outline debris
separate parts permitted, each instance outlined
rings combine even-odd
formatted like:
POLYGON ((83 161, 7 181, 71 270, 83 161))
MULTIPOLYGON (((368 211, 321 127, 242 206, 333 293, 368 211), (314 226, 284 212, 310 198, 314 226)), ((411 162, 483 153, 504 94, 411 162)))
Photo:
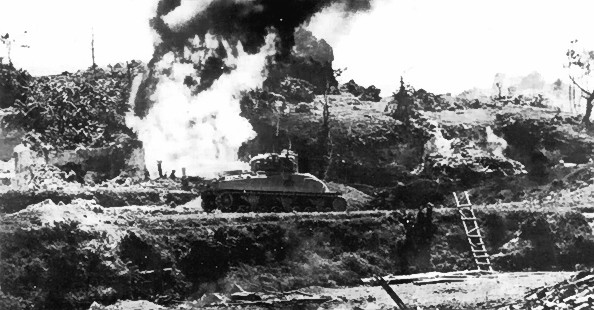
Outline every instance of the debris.
POLYGON ((567 280, 551 286, 538 288, 531 290, 525 295, 524 300, 515 303, 500 305, 495 309, 587 309, 594 309, 594 273, 590 272, 586 277, 583 273, 579 274, 571 280, 567 280))
POLYGON ((291 291, 276 293, 265 293, 267 294, 244 291, 239 285, 234 285, 230 290, 235 292, 230 294, 230 298, 220 294, 211 294, 203 296, 198 303, 204 306, 215 307, 242 306, 290 306, 300 304, 310 304, 323 303, 334 300, 330 296, 310 294, 299 291, 291 291))
MULTIPOLYGON (((467 278, 473 278, 492 274, 493 272, 477 270, 473 270, 469 271, 461 271, 445 273, 437 272, 422 273, 418 274, 404 275, 388 275, 380 278, 390 284, 397 284, 412 283, 418 285, 449 282, 460 282, 467 278)), ((379 282, 374 278, 364 278, 360 280, 365 284, 375 285, 379 282)))

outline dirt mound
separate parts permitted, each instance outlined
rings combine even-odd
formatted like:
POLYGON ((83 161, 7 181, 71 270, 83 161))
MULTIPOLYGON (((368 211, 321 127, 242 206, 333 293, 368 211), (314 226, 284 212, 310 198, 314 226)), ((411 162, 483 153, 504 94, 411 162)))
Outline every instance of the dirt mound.
POLYGON ((361 210, 371 201, 372 197, 352 187, 345 185, 337 183, 331 182, 326 183, 331 191, 336 191, 342 193, 342 197, 347 201, 347 204, 351 210, 361 210))

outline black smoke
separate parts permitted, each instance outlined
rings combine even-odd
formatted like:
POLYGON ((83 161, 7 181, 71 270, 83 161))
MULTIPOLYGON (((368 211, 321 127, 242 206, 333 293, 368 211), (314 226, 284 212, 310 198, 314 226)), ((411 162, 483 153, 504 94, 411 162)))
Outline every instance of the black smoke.
MULTIPOLYGON (((157 79, 152 69, 153 65, 169 52, 181 53, 191 39, 197 36, 203 41, 207 33, 234 45, 240 41, 246 53, 256 54, 265 43, 266 35, 270 32, 276 33, 276 55, 269 62, 270 79, 264 84, 274 86, 284 76, 289 75, 307 80, 315 85, 318 91, 323 91, 328 77, 332 85, 336 84, 332 71, 331 63, 333 58, 331 47, 325 49, 330 51, 325 61, 320 62, 317 56, 291 55, 295 42, 295 32, 316 13, 333 4, 340 4, 345 14, 370 10, 372 0, 213 0, 206 8, 184 23, 171 28, 163 18, 180 6, 182 0, 161 0, 157 7, 156 16, 150 20, 151 25, 160 36, 161 42, 156 47, 149 67, 151 71, 148 78, 141 85, 136 98, 135 114, 144 117, 152 105, 150 97, 155 88, 157 79)), ((201 78, 196 90, 201 91, 207 89, 223 74, 233 70, 224 64, 226 54, 217 52, 196 67, 201 78)))
POLYGON ((287 57, 295 43, 294 33, 295 29, 311 18, 315 13, 319 12, 324 8, 336 3, 342 4, 345 12, 353 12, 370 10, 370 0, 215 0, 204 10, 179 29, 171 30, 162 18, 181 4, 180 0, 161 0, 158 6, 156 17, 152 19, 151 23, 153 27, 162 38, 165 49, 181 49, 188 40, 197 34, 202 40, 207 32, 220 36, 230 42, 241 42, 246 52, 255 54, 264 44, 265 36, 270 29, 274 29, 279 39, 277 48, 280 57, 287 57))

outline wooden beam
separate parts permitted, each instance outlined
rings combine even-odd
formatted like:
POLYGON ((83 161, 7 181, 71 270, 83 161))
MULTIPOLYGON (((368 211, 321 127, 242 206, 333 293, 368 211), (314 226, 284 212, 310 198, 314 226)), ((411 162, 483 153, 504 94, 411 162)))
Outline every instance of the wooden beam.
POLYGON ((405 310, 409 310, 403 302, 395 292, 383 278, 378 276, 374 276, 375 279, 382 287, 395 302, 400 309, 405 310))

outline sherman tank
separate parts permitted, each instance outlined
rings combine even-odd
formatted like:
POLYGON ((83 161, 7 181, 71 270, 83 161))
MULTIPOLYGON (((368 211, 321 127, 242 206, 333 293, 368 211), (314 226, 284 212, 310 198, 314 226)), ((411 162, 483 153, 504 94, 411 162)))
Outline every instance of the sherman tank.
POLYGON ((325 183, 309 173, 299 173, 297 155, 293 152, 285 150, 280 153, 271 153, 259 154, 250 160, 250 171, 228 171, 222 174, 205 190, 201 194, 203 209, 208 212, 218 209, 225 212, 322 212, 346 210, 347 204, 341 193, 330 191, 325 183))

